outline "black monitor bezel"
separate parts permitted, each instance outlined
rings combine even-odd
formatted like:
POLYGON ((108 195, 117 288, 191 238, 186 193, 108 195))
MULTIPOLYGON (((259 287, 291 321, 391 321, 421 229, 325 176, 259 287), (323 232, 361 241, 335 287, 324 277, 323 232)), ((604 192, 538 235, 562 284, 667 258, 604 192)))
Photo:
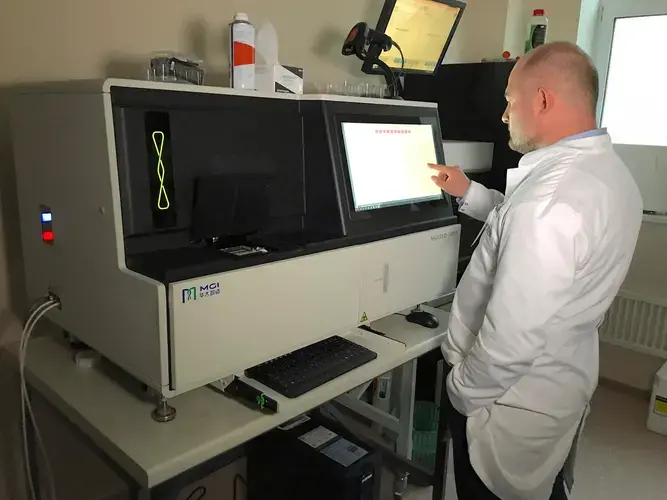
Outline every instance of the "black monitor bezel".
MULTIPOLYGON (((459 12, 446 42, 441 51, 440 56, 433 71, 425 71, 421 70, 393 68, 389 66, 392 72, 402 74, 434 75, 438 70, 448 51, 454 36, 457 31, 460 22, 467 5, 466 3, 459 0, 430 0, 430 1, 447 5, 451 7, 458 8, 459 12)), ((397 2, 399 0, 386 0, 376 26, 376 30, 385 33, 397 2)), ((375 65, 373 61, 365 60, 362 69, 363 72, 369 74, 383 74, 382 70, 375 65)), ((396 43, 400 44, 400 40, 395 40, 396 43)))
POLYGON ((343 234, 348 235, 362 234, 386 230, 391 228, 435 223, 439 221, 445 221, 453 216, 451 198, 445 193, 438 199, 421 201, 405 204, 383 207, 379 209, 358 211, 355 209, 343 134, 342 123, 347 122, 399 124, 428 124, 432 125, 437 161, 441 164, 445 163, 444 153, 441 143, 442 139, 437 108, 402 106, 363 105, 343 102, 327 102, 325 106, 332 150, 332 156, 338 201, 341 211, 343 234))

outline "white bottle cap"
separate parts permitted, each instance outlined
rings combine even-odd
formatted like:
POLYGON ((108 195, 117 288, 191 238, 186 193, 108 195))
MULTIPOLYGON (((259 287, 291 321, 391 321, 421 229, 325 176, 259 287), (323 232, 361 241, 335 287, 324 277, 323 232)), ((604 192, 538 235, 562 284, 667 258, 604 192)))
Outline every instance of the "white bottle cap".
POLYGON ((245 13, 236 13, 234 17, 234 20, 237 21, 249 21, 249 18, 247 14, 245 13))

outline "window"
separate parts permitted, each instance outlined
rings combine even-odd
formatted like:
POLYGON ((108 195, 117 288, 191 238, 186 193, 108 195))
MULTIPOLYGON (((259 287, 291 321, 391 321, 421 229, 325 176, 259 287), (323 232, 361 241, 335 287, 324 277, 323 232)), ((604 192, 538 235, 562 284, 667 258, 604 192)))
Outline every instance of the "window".
POLYGON ((630 145, 667 146, 667 97, 664 89, 667 89, 667 66, 664 62, 664 51, 667 46, 667 15, 615 18, 602 114, 602 126, 607 127, 615 143, 630 145))
POLYGON ((642 193, 645 211, 649 214, 664 215, 663 219, 667 224, 667 98, 664 91, 667 86, 667 67, 664 63, 664 49, 667 45, 667 2, 663 0, 601 0, 599 22, 595 35, 593 57, 600 73, 601 83, 601 97, 598 109, 601 125, 607 128, 618 153, 623 159, 634 177, 642 193))

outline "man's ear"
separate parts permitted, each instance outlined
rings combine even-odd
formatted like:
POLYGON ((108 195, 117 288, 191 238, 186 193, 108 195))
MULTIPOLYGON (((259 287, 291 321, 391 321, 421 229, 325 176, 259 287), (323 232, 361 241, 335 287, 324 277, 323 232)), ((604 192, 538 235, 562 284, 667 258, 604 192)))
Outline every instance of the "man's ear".
POLYGON ((538 112, 544 112, 550 109, 553 103, 552 95, 545 89, 540 87, 538 90, 538 96, 537 100, 538 112))

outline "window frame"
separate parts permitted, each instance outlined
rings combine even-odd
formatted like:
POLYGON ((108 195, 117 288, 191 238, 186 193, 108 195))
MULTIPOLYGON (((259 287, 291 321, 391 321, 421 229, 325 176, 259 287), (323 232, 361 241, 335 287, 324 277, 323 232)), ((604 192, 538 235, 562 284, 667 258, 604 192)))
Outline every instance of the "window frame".
POLYGON ((631 17, 643 17, 657 15, 667 15, 667 5, 665 0, 601 0, 599 20, 594 38, 594 51, 593 60, 598 70, 600 79, 599 97, 597 108, 597 114, 598 122, 601 123, 606 94, 614 31, 616 19, 631 17))

